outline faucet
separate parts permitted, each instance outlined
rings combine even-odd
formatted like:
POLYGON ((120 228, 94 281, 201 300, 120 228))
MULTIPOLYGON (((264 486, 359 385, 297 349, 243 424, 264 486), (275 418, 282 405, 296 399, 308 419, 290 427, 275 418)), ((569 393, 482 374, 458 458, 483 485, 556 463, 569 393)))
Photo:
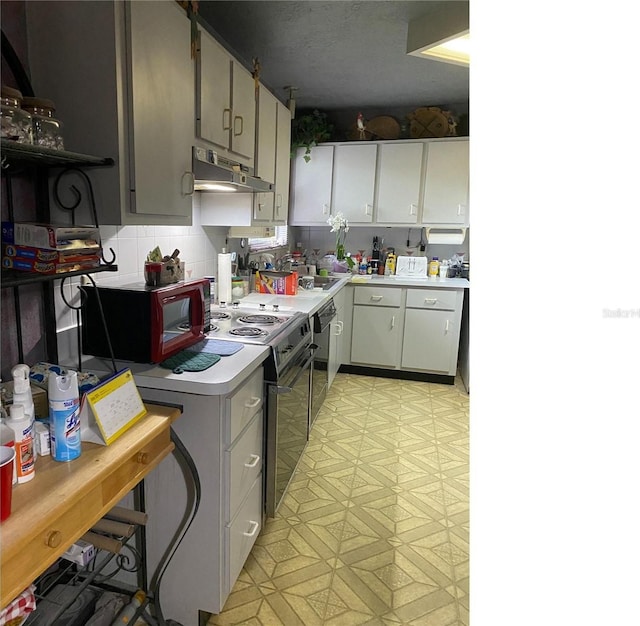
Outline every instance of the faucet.
POLYGON ((275 269, 279 271, 285 271, 290 271, 294 256, 289 252, 288 252, 279 258, 275 260, 275 269), (288 263, 290 269, 286 270, 285 267, 288 263))

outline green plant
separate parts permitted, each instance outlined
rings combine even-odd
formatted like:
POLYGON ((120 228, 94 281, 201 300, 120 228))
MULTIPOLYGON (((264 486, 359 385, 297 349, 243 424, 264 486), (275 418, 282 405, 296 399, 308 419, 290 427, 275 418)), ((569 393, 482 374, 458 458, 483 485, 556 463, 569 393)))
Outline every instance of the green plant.
POLYGON ((306 162, 310 161, 311 148, 319 143, 330 139, 333 129, 333 125, 328 122, 327 115, 316 109, 312 113, 306 114, 294 119, 292 123, 291 146, 291 156, 293 157, 297 148, 306 147, 305 153, 303 157, 306 162))

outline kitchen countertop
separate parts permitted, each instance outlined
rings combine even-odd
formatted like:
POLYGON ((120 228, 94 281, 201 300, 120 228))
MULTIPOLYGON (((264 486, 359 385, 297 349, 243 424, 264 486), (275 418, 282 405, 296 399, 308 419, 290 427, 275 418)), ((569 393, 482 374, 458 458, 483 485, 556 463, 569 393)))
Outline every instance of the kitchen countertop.
MULTIPOLYGON (((118 369, 125 368, 131 368, 136 384, 141 390, 141 395, 144 399, 144 387, 149 388, 211 396, 225 395, 231 392, 247 378, 268 357, 270 348, 266 346, 247 344, 243 344, 243 349, 232 355, 222 357, 216 364, 205 370, 198 372, 185 372, 181 374, 175 374, 170 370, 151 364, 140 364, 128 362, 116 362, 118 369)), ((110 360, 92 357, 83 362, 83 370, 93 372, 102 377, 106 373, 111 371, 110 360)))
MULTIPOLYGON (((232 356, 223 356, 220 361, 208 369, 200 372, 186 372, 182 374, 175 374, 170 370, 151 364, 138 364, 127 362, 116 362, 118 369, 130 368, 144 399, 144 387, 149 388, 211 396, 225 395, 231 392, 249 376, 269 356, 269 347, 244 343, 244 348, 232 356)), ((370 286, 375 285, 456 289, 469 288, 470 284, 468 280, 460 278, 423 278, 388 276, 345 275, 328 289, 299 290, 298 295, 290 296, 252 293, 242 298, 241 302, 270 305, 277 304, 284 309, 295 310, 310 316, 317 312, 327 300, 349 284, 370 286)), ((110 361, 105 359, 91 357, 83 362, 83 370, 94 372, 100 376, 111 372, 110 361)))

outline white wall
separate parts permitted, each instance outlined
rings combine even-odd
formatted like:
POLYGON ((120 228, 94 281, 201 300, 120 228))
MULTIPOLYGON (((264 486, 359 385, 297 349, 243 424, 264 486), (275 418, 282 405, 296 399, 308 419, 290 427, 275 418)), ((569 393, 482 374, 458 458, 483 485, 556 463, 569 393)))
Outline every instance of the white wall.
MULTIPOLYGON (((112 248, 116 256, 117 272, 105 272, 93 275, 96 284, 106 284, 116 282, 144 282, 143 269, 147 254, 158 245, 163 254, 171 254, 176 248, 180 250, 180 260, 185 262, 185 280, 201 278, 208 275, 215 275, 217 271, 217 255, 226 244, 227 227, 200 226, 199 203, 194 199, 193 226, 100 226, 104 256, 108 261, 111 257, 109 249, 112 248)), ((75 329, 77 316, 76 312, 65 305, 59 288, 56 292, 56 322, 58 330, 59 363, 71 365, 77 363, 77 342, 75 329)), ((75 306, 79 303, 79 278, 72 278, 64 281, 62 288, 64 295, 68 302, 75 306)))

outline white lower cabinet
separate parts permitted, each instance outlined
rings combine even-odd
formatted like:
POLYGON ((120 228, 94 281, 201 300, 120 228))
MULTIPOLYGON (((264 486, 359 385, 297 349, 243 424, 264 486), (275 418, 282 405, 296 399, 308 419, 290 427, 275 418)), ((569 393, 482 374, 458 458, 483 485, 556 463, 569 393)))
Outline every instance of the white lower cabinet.
POLYGON ((403 324, 401 305, 402 290, 394 287, 357 287, 354 296, 352 335, 351 362, 355 364, 368 364, 376 366, 396 368, 399 363, 399 348, 401 344, 402 322, 403 324))
POLYGON ((351 325, 351 364, 356 365, 455 376, 456 372, 464 289, 353 286, 353 309, 351 325))
MULTIPOLYGON (((144 400, 183 405, 183 413, 171 426, 194 461, 201 486, 198 512, 167 567, 161 585, 161 604, 164 615, 187 626, 199 626, 198 612, 217 613, 221 611, 230 592, 262 527, 263 511, 263 454, 264 444, 263 370, 260 366, 242 385, 227 396, 207 396, 139 388, 144 400)), ((171 454, 145 480, 146 507, 149 514, 147 529, 147 562, 150 575, 154 572, 181 523, 187 509, 193 509, 188 496, 195 492, 182 464, 171 454)))

